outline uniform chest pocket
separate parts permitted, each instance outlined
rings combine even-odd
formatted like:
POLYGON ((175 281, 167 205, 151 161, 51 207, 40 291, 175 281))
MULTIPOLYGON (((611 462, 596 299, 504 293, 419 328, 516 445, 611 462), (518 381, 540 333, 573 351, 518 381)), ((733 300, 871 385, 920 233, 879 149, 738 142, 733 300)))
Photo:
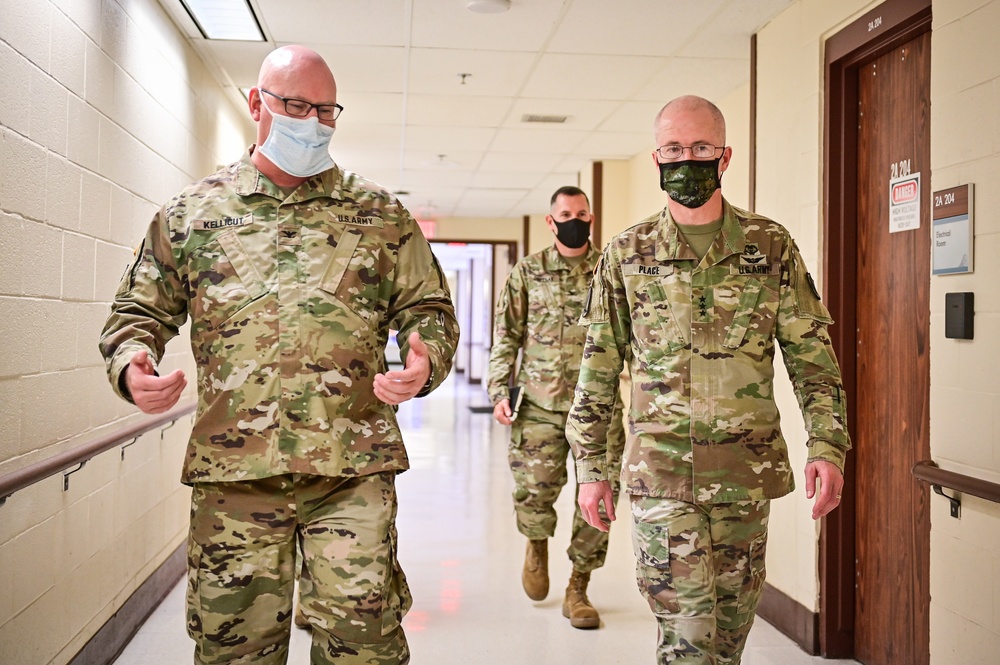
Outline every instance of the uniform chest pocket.
POLYGON ((193 325, 202 325, 211 330, 218 329, 251 302, 263 295, 267 291, 264 279, 249 256, 235 231, 228 231, 219 235, 215 240, 194 250, 189 259, 188 294, 193 325))
POLYGON ((330 259, 320 283, 320 289, 335 298, 363 321, 370 324, 378 317, 382 306, 379 297, 382 280, 379 263, 379 250, 361 242, 363 233, 357 229, 349 229, 343 233, 330 259))
POLYGON ((755 360, 761 360, 767 351, 773 349, 773 333, 778 307, 778 294, 756 279, 749 279, 745 284, 722 346, 729 349, 739 350, 755 360))
POLYGON ((632 319, 633 331, 636 342, 650 364, 654 364, 664 359, 666 355, 685 347, 687 343, 675 307, 668 298, 662 284, 656 281, 649 281, 637 290, 632 319))

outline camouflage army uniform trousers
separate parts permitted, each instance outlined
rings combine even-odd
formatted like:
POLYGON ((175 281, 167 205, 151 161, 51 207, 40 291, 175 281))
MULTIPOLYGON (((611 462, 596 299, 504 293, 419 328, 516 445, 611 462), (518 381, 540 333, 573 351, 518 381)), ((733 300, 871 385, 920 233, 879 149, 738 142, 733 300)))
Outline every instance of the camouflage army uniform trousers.
MULTIPOLYGON (((508 456, 515 486, 513 494, 518 531, 532 540, 549 538, 554 535, 557 521, 557 514, 554 506, 562 488, 568 481, 567 458, 572 452, 565 435, 567 412, 553 412, 525 401, 519 410, 518 418, 513 421, 508 456)), ((575 569, 581 572, 588 572, 603 566, 607 554, 609 534, 591 527, 583 518, 578 503, 574 499, 574 512, 570 544, 567 553, 575 569)), ((611 424, 608 429, 608 473, 614 497, 618 498, 622 455, 624 444, 621 405, 620 400, 614 411, 611 424)))
POLYGON ((637 561, 636 572, 639 589, 646 598, 658 622, 657 663, 676 665, 739 665, 746 640, 753 623, 765 576, 765 556, 769 501, 752 501, 723 504, 693 504, 671 499, 633 495, 631 501, 633 524, 633 546, 637 561))
POLYGON ((234 664, 274 665, 286 663, 290 636, 297 542, 308 574, 301 580, 299 597, 312 629, 311 664, 316 665, 395 665, 409 662, 409 652, 400 622, 411 602, 406 580, 396 561, 396 512, 395 473, 391 472, 354 477, 331 477, 293 474, 251 481, 194 484, 192 495, 191 525, 188 546, 188 634, 196 641, 195 665, 234 664))

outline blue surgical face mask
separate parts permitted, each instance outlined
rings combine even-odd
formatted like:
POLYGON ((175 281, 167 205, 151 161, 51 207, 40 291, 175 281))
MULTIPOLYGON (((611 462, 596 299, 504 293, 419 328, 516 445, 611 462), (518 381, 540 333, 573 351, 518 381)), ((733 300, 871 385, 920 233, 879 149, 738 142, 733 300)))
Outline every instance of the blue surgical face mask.
MULTIPOLYGON (((297 177, 309 177, 331 168, 335 163, 329 153, 329 147, 335 128, 320 123, 317 117, 297 118, 271 113, 272 121, 268 136, 264 143, 257 149, 282 171, 297 177)), ((271 108, 261 96, 262 102, 271 112, 271 108)))

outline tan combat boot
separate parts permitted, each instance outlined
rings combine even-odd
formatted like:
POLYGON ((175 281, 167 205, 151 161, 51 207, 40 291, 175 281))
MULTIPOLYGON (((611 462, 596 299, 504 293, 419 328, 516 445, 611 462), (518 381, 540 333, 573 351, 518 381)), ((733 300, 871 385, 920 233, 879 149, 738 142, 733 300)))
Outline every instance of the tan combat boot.
POLYGON ((568 585, 562 609, 563 616, 570 619, 571 626, 581 629, 590 629, 599 627, 600 621, 598 612, 590 603, 587 597, 586 592, 590 577, 590 572, 579 572, 574 569, 568 585))
POLYGON ((536 601, 544 600, 549 590, 549 581, 547 567, 547 539, 529 540, 527 546, 522 578, 523 587, 529 598, 536 601))

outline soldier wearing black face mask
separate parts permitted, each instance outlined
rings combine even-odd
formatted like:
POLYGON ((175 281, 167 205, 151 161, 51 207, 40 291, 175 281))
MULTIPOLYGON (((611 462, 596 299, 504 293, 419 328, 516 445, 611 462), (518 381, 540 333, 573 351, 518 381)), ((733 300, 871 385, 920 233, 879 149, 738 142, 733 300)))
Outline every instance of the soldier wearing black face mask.
POLYGON ((632 386, 622 483, 629 497, 637 584, 658 621, 657 663, 740 663, 764 584, 770 501, 794 490, 793 471, 774 399, 775 356, 779 348, 807 427, 806 498, 814 498, 813 519, 820 519, 840 504, 845 456, 850 446, 843 387, 828 328, 832 322, 789 231, 773 220, 733 207, 723 196, 720 182, 732 158, 721 110, 703 97, 683 96, 667 103, 654 119, 652 157, 667 199, 665 208, 610 240, 595 275, 583 320, 590 327, 566 434, 575 452, 581 509, 589 524, 605 530, 613 519, 619 473, 606 471, 605 423, 621 426, 611 407, 623 366, 628 365, 632 386))
MULTIPOLYGON (((589 200, 580 188, 567 186, 555 191, 546 221, 555 238, 553 245, 518 262, 512 270, 498 304, 494 340, 489 363, 488 388, 497 422, 513 427, 508 459, 515 482, 514 501, 518 530, 528 539, 522 584, 531 600, 543 600, 549 591, 547 539, 554 535, 557 517, 554 505, 568 478, 566 461, 570 451, 565 435, 565 425, 579 373, 586 330, 579 322, 599 253, 589 241, 592 221, 589 200), (519 351, 523 357, 513 385, 522 388, 524 397, 517 416, 513 418, 508 391, 519 351)), ((585 595, 591 571, 604 565, 609 535, 587 524, 576 507, 568 555, 574 568, 561 610, 575 628, 598 628, 601 619, 585 595)), ((612 476, 617 478, 624 441, 620 400, 615 400, 615 423, 609 428, 607 464, 612 476)))

